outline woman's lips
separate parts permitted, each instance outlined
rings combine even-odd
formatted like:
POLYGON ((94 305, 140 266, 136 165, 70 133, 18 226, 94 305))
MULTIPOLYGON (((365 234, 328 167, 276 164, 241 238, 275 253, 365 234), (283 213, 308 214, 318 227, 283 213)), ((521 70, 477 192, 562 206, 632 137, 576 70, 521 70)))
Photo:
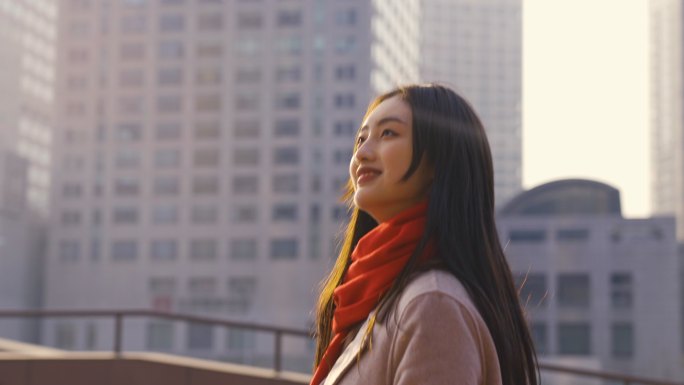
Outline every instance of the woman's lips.
POLYGON ((362 170, 357 176, 357 184, 360 185, 368 183, 375 179, 376 177, 380 175, 380 172, 376 170, 362 170))

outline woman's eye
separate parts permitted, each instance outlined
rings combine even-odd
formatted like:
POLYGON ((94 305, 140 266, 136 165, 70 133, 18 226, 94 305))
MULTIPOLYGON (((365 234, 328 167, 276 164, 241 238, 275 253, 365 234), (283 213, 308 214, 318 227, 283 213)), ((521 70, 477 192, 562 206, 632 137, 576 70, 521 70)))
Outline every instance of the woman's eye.
POLYGON ((359 136, 357 139, 356 143, 359 144, 363 143, 365 141, 365 137, 359 136))
POLYGON ((395 136, 396 134, 397 133, 390 129, 386 129, 382 131, 381 136, 395 136))

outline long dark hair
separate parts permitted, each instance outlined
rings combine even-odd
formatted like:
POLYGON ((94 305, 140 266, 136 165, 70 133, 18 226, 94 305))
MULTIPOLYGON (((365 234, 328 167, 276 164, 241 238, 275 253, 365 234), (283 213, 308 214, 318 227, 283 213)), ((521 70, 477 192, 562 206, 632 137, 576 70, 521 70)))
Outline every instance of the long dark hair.
MULTIPOLYGON (((414 272, 417 259, 429 239, 435 239, 437 258, 443 267, 460 280, 465 287, 485 322, 496 346, 503 384, 538 384, 537 360, 533 344, 507 261, 500 243, 495 222, 494 195, 494 175, 492 157, 484 127, 469 103, 451 89, 437 84, 403 86, 379 96, 369 105, 366 116, 383 101, 398 95, 411 106, 413 117, 413 155, 405 180, 415 171, 424 155, 434 169, 434 177, 430 191, 426 227, 416 250, 389 290, 381 299, 375 313, 371 315, 370 331, 377 319, 384 319, 414 272)), ((334 267, 323 285, 317 308, 317 346, 314 366, 318 365, 332 338, 332 320, 334 312, 333 290, 340 285, 351 260, 351 254, 359 239, 378 225, 369 214, 352 206, 353 187, 349 180, 344 198, 351 207, 351 218, 346 230, 341 250, 334 267)))

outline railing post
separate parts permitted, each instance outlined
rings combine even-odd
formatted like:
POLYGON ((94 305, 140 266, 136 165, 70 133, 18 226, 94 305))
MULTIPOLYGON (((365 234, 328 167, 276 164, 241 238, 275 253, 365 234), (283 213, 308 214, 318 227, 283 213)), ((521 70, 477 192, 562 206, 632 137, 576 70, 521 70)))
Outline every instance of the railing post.
POLYGON ((115 315, 115 324, 114 347, 114 351, 116 359, 121 357, 122 342, 122 333, 123 329, 122 328, 123 314, 118 312, 115 315))
POLYGON ((281 362, 282 338, 282 331, 276 329, 275 334, 275 338, 274 361, 274 368, 276 372, 280 372, 282 368, 281 362))

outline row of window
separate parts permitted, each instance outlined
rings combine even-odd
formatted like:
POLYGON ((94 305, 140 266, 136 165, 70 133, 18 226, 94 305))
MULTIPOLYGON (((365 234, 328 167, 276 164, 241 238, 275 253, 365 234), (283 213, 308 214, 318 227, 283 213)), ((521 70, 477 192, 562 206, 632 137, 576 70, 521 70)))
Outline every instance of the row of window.
MULTIPOLYGON (((187 293, 191 296, 210 296, 220 294, 219 289, 219 281, 218 277, 204 276, 189 277, 186 283, 187 293)), ((257 280, 255 276, 233 276, 226 279, 226 289, 229 296, 251 296, 256 292, 257 280)), ((158 296, 173 296, 177 294, 178 288, 176 277, 166 276, 151 277, 148 283, 148 290, 154 298, 162 298, 158 296)))
MULTIPOLYGON (((300 254, 299 240, 295 238, 277 238, 269 240, 267 254, 272 260, 290 260, 297 259, 300 254)), ((188 243, 187 254, 189 259, 193 261, 214 261, 218 259, 219 253, 219 241, 212 239, 193 239, 188 243)), ((242 238, 229 241, 228 253, 227 257, 233 260, 243 260, 247 261, 254 260, 264 253, 258 246, 258 242, 252 238, 242 238)), ((137 240, 129 239, 119 239, 111 242, 109 250, 110 258, 114 261, 122 262, 139 260, 141 252, 140 244, 137 240)), ((149 258, 154 261, 176 261, 180 256, 180 249, 178 241, 173 239, 157 239, 149 242, 149 258)), ((58 256, 61 262, 74 263, 79 261, 82 256, 82 244, 75 240, 62 240, 59 244, 58 256)), ((92 239, 90 247, 91 259, 99 259, 102 250, 98 239, 92 239)))
MULTIPOLYGON (((182 195, 182 187, 180 178, 175 176, 158 176, 152 180, 151 193, 156 197, 170 197, 182 195)), ((289 173, 273 175, 271 179, 271 192, 279 194, 292 194, 300 192, 300 179, 298 174, 289 173)), ((116 197, 136 197, 143 194, 142 181, 137 178, 119 177, 114 180, 112 191, 116 197)), ((232 194, 237 195, 252 195, 260 193, 260 175, 239 175, 232 178, 232 194)), ((195 176, 192 181, 190 190, 193 195, 219 195, 221 178, 214 176, 195 176)), ((70 199, 79 199, 86 194, 85 188, 81 183, 69 182, 62 186, 62 197, 70 199)), ((339 192, 346 184, 347 176, 334 178, 331 182, 331 187, 334 192, 339 192)), ((311 191, 316 192, 321 191, 320 176, 313 175, 311 182, 311 191)), ((102 195, 103 189, 102 184, 96 184, 93 193, 96 197, 102 195)))
MULTIPOLYGON (((164 122, 157 124, 154 128, 154 139, 162 141, 180 140, 183 131, 193 131, 195 140, 219 140, 222 129, 219 121, 200 121, 195 123, 193 127, 188 127, 176 122, 164 122)), ((142 142, 145 129, 141 123, 135 122, 122 123, 115 127, 113 135, 116 140, 122 142, 142 142)), ((277 138, 294 138, 299 137, 302 130, 302 124, 299 119, 289 118, 275 121, 272 128, 273 136, 277 138)), ((236 122, 232 127, 233 136, 237 139, 250 139, 259 137, 261 132, 261 125, 259 121, 241 120, 236 122)), ((333 123, 332 132, 336 137, 345 137, 350 138, 354 137, 356 130, 355 121, 344 120, 333 123)), ((85 130, 65 129, 64 134, 64 143, 76 144, 85 142, 87 138, 85 130)), ((103 126, 98 126, 97 131, 97 139, 101 142, 107 139, 108 130, 103 126)), ((259 152, 256 145, 251 148, 238 149, 234 151, 243 153, 251 151, 259 152)), ((139 152, 127 149, 120 149, 121 154, 132 153, 139 154, 139 152)))
MULTIPOLYGON (((189 221, 194 224, 217 224, 220 219, 220 208, 216 205, 197 205, 189 209, 189 221)), ((281 203, 272 205, 270 219, 271 223, 288 222, 297 222, 300 218, 300 207, 295 203, 281 203)), ((260 205, 252 204, 244 204, 235 206, 231 211, 230 216, 231 222, 241 224, 251 224, 259 222, 260 205)), ((179 224, 179 209, 177 205, 158 205, 151 210, 150 219, 153 224, 179 224)), ((117 207, 112 210, 111 221, 115 224, 135 225, 141 221, 138 207, 125 206, 127 207, 117 207)), ((81 211, 73 210, 63 210, 60 223, 65 226, 77 226, 83 224, 84 220, 81 211)), ((348 215, 347 208, 342 206, 336 206, 331 209, 331 219, 336 222, 346 221, 348 215)), ((310 207, 310 223, 315 224, 320 223, 320 208, 315 204, 310 207)), ((91 224, 96 226, 102 223, 102 215, 100 210, 95 210, 92 215, 91 224)))
MULTIPOLYGON (((549 355, 553 354, 587 356, 594 354, 592 347, 592 340, 591 325, 585 322, 567 323, 564 322, 558 323, 556 331, 557 339, 556 351, 553 353, 549 347, 548 328, 546 324, 541 322, 534 322, 530 325, 530 329, 537 353, 541 355, 549 355)), ((613 358, 620 359, 628 359, 633 357, 635 348, 634 344, 635 338, 633 325, 628 322, 615 322, 611 324, 611 334, 610 339, 611 347, 610 351, 613 358)))
MULTIPOLYGON (((546 242, 549 237, 549 230, 543 229, 519 229, 509 231, 508 238, 511 243, 541 243, 546 242)), ((587 242, 590 238, 590 231, 586 228, 568 228, 555 230, 554 239, 559 242, 587 242)), ((655 226, 639 238, 644 239, 654 239, 658 240, 664 238, 663 230, 659 227, 655 226)), ((616 230, 611 233, 610 237, 613 242, 617 243, 621 241, 623 237, 619 230, 616 230)))
MULTIPOLYGON (((592 297, 590 275, 586 273, 561 273, 556 276, 556 291, 553 296, 549 294, 547 275, 536 273, 517 275, 517 284, 522 303, 530 307, 545 307, 550 297, 554 297, 559 307, 586 308, 591 306, 590 302, 592 297)), ((613 309, 628 309, 633 307, 633 295, 634 285, 632 272, 613 272, 610 276, 609 287, 610 303, 613 309)))

